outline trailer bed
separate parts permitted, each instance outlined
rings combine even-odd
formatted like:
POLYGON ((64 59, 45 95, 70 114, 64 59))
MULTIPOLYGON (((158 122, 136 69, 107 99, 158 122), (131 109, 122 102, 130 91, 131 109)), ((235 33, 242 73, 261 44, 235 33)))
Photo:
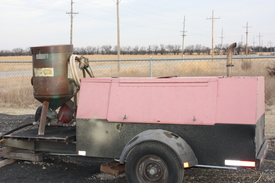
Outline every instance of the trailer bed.
POLYGON ((71 128, 65 127, 59 127, 47 126, 45 130, 45 135, 42 136, 38 135, 38 128, 34 128, 29 130, 22 131, 11 133, 13 134, 5 135, 4 138, 7 139, 27 140, 29 141, 45 141, 66 142, 70 142, 75 141, 76 136, 76 132, 75 127, 71 128))
POLYGON ((50 152, 75 154, 76 152, 76 128, 74 127, 61 127, 47 126, 45 129, 45 135, 41 136, 38 135, 38 128, 35 128, 27 130, 15 132, 11 134, 3 136, 4 142, 4 146, 30 150, 35 151, 50 152))

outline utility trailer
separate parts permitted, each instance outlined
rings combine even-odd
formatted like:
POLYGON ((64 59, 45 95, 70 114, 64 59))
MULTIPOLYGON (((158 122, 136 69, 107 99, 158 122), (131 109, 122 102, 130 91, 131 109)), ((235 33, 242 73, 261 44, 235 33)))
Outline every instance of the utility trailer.
MULTIPOLYGON (((125 164, 126 175, 129 182, 182 182, 184 174, 184 169, 196 166, 209 167, 249 167, 260 168, 266 153, 268 141, 264 137, 265 127, 264 77, 176 77, 154 78, 83 78, 77 88, 79 95, 74 106, 67 95, 63 94, 50 93, 52 83, 59 82, 60 72, 56 72, 55 66, 60 67, 60 64, 49 65, 50 61, 54 63, 57 58, 56 54, 65 52, 63 46, 32 48, 34 62, 46 62, 38 66, 34 65, 34 74, 33 78, 34 90, 34 96, 43 103, 42 108, 37 108, 36 119, 39 123, 38 128, 4 135, 3 139, 5 146, 32 150, 36 152, 52 152, 77 154, 81 156, 107 158, 113 158, 121 164, 125 164), (40 92, 35 92, 45 86, 47 94, 41 97, 40 92), (39 88, 35 88, 35 83, 41 82, 39 88), (50 87, 47 83, 49 79, 53 79, 50 87), (59 113, 54 112, 60 106, 59 113), (77 102, 77 109, 74 115, 75 108, 77 102)), ((70 88, 77 79, 65 79, 68 84, 66 91, 70 94, 73 90, 70 88)), ((72 67, 76 57, 73 57, 72 67)), ((65 66, 69 59, 65 59, 65 66)))

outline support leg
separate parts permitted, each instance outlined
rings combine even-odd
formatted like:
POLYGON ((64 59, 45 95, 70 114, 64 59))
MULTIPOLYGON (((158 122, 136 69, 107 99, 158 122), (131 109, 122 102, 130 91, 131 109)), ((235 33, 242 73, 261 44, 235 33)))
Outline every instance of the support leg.
POLYGON ((43 101, 42 111, 41 114, 39 127, 38 131, 38 135, 44 135, 45 131, 46 121, 47 115, 49 104, 49 102, 45 101, 43 101))

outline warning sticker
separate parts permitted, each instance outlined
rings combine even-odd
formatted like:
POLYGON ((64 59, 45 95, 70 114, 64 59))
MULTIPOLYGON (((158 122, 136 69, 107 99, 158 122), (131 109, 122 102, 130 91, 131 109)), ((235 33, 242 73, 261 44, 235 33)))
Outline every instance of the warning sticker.
POLYGON ((34 68, 34 73, 35 77, 53 77, 54 75, 54 68, 34 68))

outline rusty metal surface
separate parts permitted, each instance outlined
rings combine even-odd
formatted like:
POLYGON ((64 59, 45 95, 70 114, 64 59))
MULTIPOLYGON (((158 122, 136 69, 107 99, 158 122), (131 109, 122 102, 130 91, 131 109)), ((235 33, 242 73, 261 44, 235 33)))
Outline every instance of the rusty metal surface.
POLYGON ((32 78, 34 92, 34 96, 37 100, 41 102, 46 101, 50 102, 49 107, 54 110, 70 99, 73 95, 73 85, 72 81, 68 77, 68 61, 72 53, 73 49, 72 45, 58 45, 56 46, 34 47, 31 48, 33 55, 32 57, 33 61, 33 80, 32 78))
POLYGON ((69 44, 67 45, 51 45, 45 46, 31 47, 31 51, 34 56, 34 54, 38 54, 41 53, 39 54, 51 53, 55 53, 72 52, 73 50, 73 45, 69 44))
POLYGON ((228 48, 227 53, 227 61, 226 65, 227 71, 227 77, 231 77, 233 75, 231 74, 232 70, 231 67, 235 66, 232 64, 232 53, 233 49, 238 45, 235 43, 231 44, 228 48))

